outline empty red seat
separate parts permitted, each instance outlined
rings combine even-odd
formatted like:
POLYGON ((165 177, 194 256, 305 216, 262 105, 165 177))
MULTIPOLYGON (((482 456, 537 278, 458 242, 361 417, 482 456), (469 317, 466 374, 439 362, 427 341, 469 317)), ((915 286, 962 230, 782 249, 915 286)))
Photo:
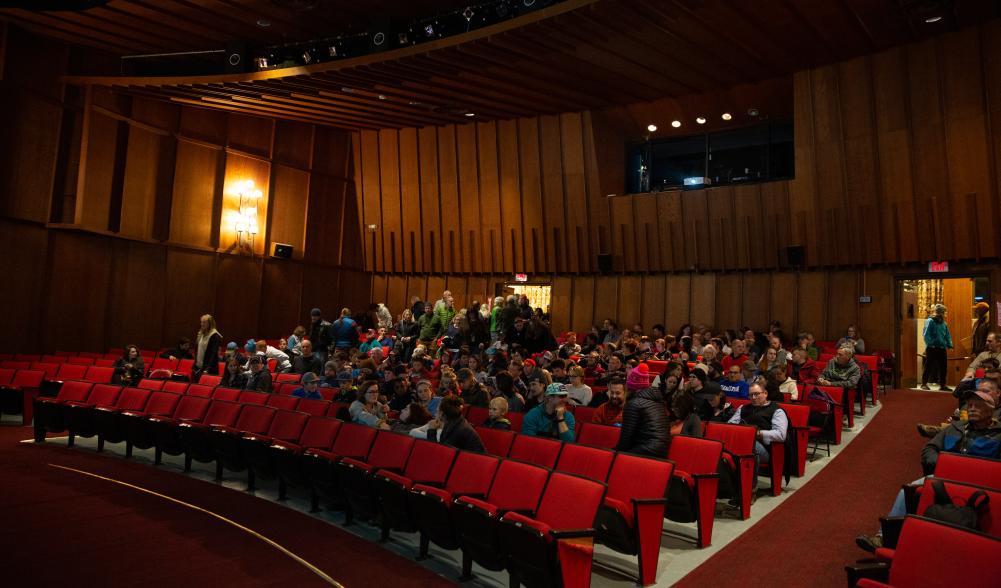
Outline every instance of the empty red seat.
POLYGON ((247 404, 266 405, 271 394, 259 392, 251 390, 242 390, 238 396, 237 401, 243 404, 247 404))
POLYGON ((143 431, 143 436, 128 439, 134 446, 146 449, 152 445, 156 447, 155 463, 159 464, 162 459, 162 454, 179 455, 184 452, 180 424, 201 422, 205 417, 212 402, 209 398, 187 394, 181 398, 174 412, 170 416, 152 415, 147 419, 147 425, 143 431), (150 441, 151 445, 147 445, 146 441, 150 441))
POLYGON ((84 379, 95 383, 111 383, 114 376, 114 369, 109 367, 104 367, 91 366, 88 369, 84 379))
POLYGON ((488 420, 489 416, 488 410, 486 408, 477 406, 469 406, 466 412, 466 417, 467 421, 474 426, 483 425, 488 420))
POLYGON ((190 384, 186 390, 186 394, 192 396, 199 396, 209 398, 211 398, 215 388, 210 386, 199 384, 190 384))
POLYGON ((940 452, 934 472, 935 477, 945 479, 997 489, 1001 489, 1001 460, 978 457, 949 452, 940 452))
POLYGON ((31 369, 40 370, 45 373, 45 379, 52 380, 56 379, 56 375, 61 364, 59 363, 49 363, 36 361, 31 363, 31 369))
POLYGON ((116 360, 110 359, 103 359, 99 358, 94 360, 94 366, 96 367, 109 368, 113 368, 116 360))
POLYGON ((0 386, 5 386, 10 385, 17 370, 12 368, 0 368, 0 386))
POLYGON ((476 427, 475 429, 481 440, 487 453, 503 458, 509 457, 508 456, 517 434, 512 431, 507 431, 482 427, 476 427))
POLYGON ((60 365, 66 362, 67 358, 65 356, 55 355, 43 355, 41 359, 42 362, 59 364, 60 365))
POLYGON ((533 515, 509 511, 501 517, 499 527, 499 545, 502 556, 507 562, 511 587, 524 583, 543 586, 561 586, 565 588, 585 588, 590 586, 594 535, 593 523, 606 491, 604 483, 555 471, 549 478, 537 512, 533 515))
POLYGON ((726 476, 720 483, 719 496, 736 498, 740 505, 741 518, 746 520, 750 515, 751 500, 753 492, 753 478, 758 474, 755 470, 755 443, 758 429, 752 426, 711 422, 706 425, 705 438, 718 440, 723 443, 722 463, 726 476))
POLYGON ((577 443, 587 445, 609 449, 615 449, 618 444, 621 431, 621 427, 610 426, 591 423, 578 422, 576 425, 578 429, 577 443))
POLYGON ((580 427, 586 423, 589 424, 593 423, 593 415, 597 409, 584 406, 578 406, 573 408, 573 412, 576 426, 580 427))
POLYGON ((66 427, 63 411, 61 405, 69 401, 81 403, 85 402, 90 394, 94 384, 89 382, 75 381, 66 381, 60 388, 56 397, 39 397, 34 400, 34 438, 36 442, 44 442, 46 432, 58 433, 64 431, 66 427))
POLYGON ((455 499, 462 496, 486 497, 500 462, 500 458, 469 452, 459 452, 444 487, 416 483, 409 496, 414 521, 420 532, 420 551, 418 555, 422 558, 427 557, 430 541, 446 549, 452 550, 460 548, 458 535, 452 521, 451 513, 455 499))
POLYGON ((45 377, 45 372, 41 370, 29 369, 18 369, 14 374, 9 384, 0 386, 0 413, 13 414, 22 414, 22 424, 26 426, 32 422, 34 405, 34 399, 38 397, 40 388, 45 377))
POLYGON ((6 360, 1 362, 0 363, 0 367, 7 369, 19 370, 22 369, 31 369, 31 361, 6 360))
POLYGON ((300 384, 290 383, 283 383, 278 385, 277 393, 281 395, 289 395, 298 388, 300 387, 300 384))
POLYGON ((125 433, 123 423, 118 415, 124 412, 143 413, 153 392, 147 389, 129 387, 124 389, 116 401, 113 407, 96 407, 93 414, 93 429, 98 438, 98 452, 103 451, 105 442, 119 443, 125 440, 125 433))
POLYGON ((72 364, 86 366, 93 366, 96 358, 79 356, 74 356, 67 359, 67 363, 72 364))
POLYGON ((676 522, 697 522, 696 544, 700 547, 705 547, 711 544, 711 540, 719 480, 718 468, 724 445, 717 440, 680 436, 672 437, 668 457, 675 465, 668 491, 668 503, 665 508, 665 517, 676 522))
POLYGON ((847 422, 849 427, 853 426, 854 422, 852 403, 854 396, 853 390, 838 387, 826 386, 816 386, 819 390, 824 392, 830 396, 834 403, 831 407, 832 413, 832 431, 835 444, 841 444, 842 426, 843 419, 847 416, 847 422))
POLYGON ((786 442, 789 457, 795 461, 795 476, 803 476, 805 472, 805 467, 809 442, 810 428, 809 421, 810 407, 802 404, 781 403, 781 408, 786 412, 788 419, 788 426, 786 442))
POLYGON ((663 374, 666 370, 668 363, 667 361, 659 360, 647 360, 643 363, 646 363, 648 367, 651 374, 663 374))
POLYGON ((378 507, 374 481, 375 473, 381 470, 385 473, 399 473, 404 471, 415 441, 415 437, 386 431, 380 431, 367 457, 363 460, 353 457, 345 457, 336 464, 338 480, 344 495, 346 506, 346 523, 350 523, 356 516, 368 520, 376 515, 378 507))
POLYGON ((178 364, 178 360, 174 359, 174 360, 157 357, 150 364, 146 364, 150 372, 160 369, 169 370, 167 371, 174 372, 177 368, 178 364))
POLYGON ((94 359, 102 357, 102 354, 94 352, 83 352, 83 351, 78 353, 79 358, 80 357, 87 358, 92 358, 94 359))
POLYGON ((371 449, 376 437, 377 430, 368 426, 350 423, 346 423, 341 427, 333 446, 329 451, 317 448, 307 450, 304 454, 307 458, 304 463, 312 484, 312 510, 318 510, 320 495, 337 499, 341 498, 341 494, 338 490, 337 479, 334 468, 339 461, 344 458, 366 459, 371 449))
POLYGON ((221 383, 222 377, 218 375, 213 375, 204 373, 199 377, 198 384, 214 387, 219 386, 221 383))
POLYGON ((95 384, 85 402, 68 401, 61 404, 67 430, 69 432, 68 443, 72 447, 76 435, 87 437, 93 436, 93 411, 98 407, 109 408, 114 407, 122 390, 121 386, 106 384, 95 384))
POLYGON ((510 422, 511 426, 511 430, 516 432, 522 430, 522 427, 525 413, 515 412, 510 412, 505 416, 510 422))
POLYGON ((329 452, 332 448, 343 423, 339 420, 318 415, 310 415, 298 442, 274 441, 269 448, 270 458, 269 468, 275 471, 279 481, 279 499, 285 499, 288 485, 299 486, 309 486, 309 473, 304 464, 303 453, 309 450, 317 450, 329 452))
MULTIPOLYGON (((462 551, 462 578, 471 577, 471 569, 473 561, 490 570, 499 571, 506 567, 507 561, 500 548, 497 525, 500 518, 510 510, 534 516, 550 473, 546 468, 511 460, 504 460, 500 464, 489 492, 485 498, 462 496, 456 499, 455 505, 450 511, 462 551)), ((571 502, 564 496, 564 501, 571 502)))
POLYGON ((325 400, 305 399, 300 399, 297 410, 317 416, 325 416, 329 411, 331 403, 325 400))
POLYGON ((416 519, 413 515, 408 497, 411 490, 417 483, 441 488, 445 483, 457 453, 454 448, 434 442, 420 440, 416 442, 408 459, 406 467, 402 473, 382 469, 376 472, 373 485, 380 513, 379 520, 381 527, 383 540, 387 540, 392 529, 408 532, 418 531, 416 519))
POLYGON ((596 520, 597 541, 618 552, 638 555, 638 577, 640 585, 648 585, 655 582, 660 551, 665 497, 674 467, 673 462, 623 454, 618 454, 609 476, 607 493, 596 520))
POLYGON ((243 471, 247 467, 241 451, 241 438, 246 435, 266 436, 277 413, 275 409, 259 404, 243 404, 236 422, 232 424, 216 424, 212 425, 206 436, 210 448, 202 460, 195 451, 189 451, 188 457, 202 461, 209 461, 214 459, 216 463, 216 479, 221 481, 224 468, 233 471, 243 471))
POLYGON ((238 402, 242 390, 232 388, 214 387, 211 398, 214 400, 222 400, 230 402, 238 402))
POLYGON ((184 471, 190 471, 192 461, 196 460, 203 463, 207 463, 214 460, 213 452, 208 440, 209 433, 213 428, 230 427, 236 424, 244 406, 235 402, 213 399, 206 414, 200 422, 192 421, 185 421, 176 425, 179 431, 185 459, 184 471))
POLYGON ((192 375, 193 371, 193 367, 194 361, 191 359, 180 359, 177 368, 175 369, 175 373, 182 374, 190 379, 192 375))
POLYGON ((189 386, 189 382, 176 381, 172 380, 168 380, 164 382, 162 389, 163 391, 178 394, 185 394, 189 386))
POLYGON ((181 395, 163 391, 153 391, 144 410, 126 410, 117 414, 117 425, 121 435, 126 443, 126 457, 132 457, 133 447, 137 445, 143 449, 149 449, 153 444, 153 439, 146 419, 153 416, 170 417, 175 411, 182 398, 181 395))
POLYGON ((539 465, 551 469, 555 466, 563 443, 552 439, 522 435, 517 435, 507 457, 539 465))
POLYGON ((162 390, 166 381, 164 380, 153 380, 144 378, 140 380, 136 387, 149 390, 155 391, 162 390))
POLYGON ((554 467, 556 471, 574 474, 601 482, 605 482, 609 474, 615 454, 611 451, 595 447, 573 444, 565 444, 554 467))
POLYGON ((269 394, 266 403, 266 405, 277 409, 295 411, 298 406, 301 399, 296 397, 275 395, 273 394, 269 394))
POLYGON ((72 380, 84 380, 87 372, 88 366, 72 364, 73 363, 63 363, 59 368, 56 375, 56 379, 61 381, 72 380))
POLYGON ((276 475, 270 460, 270 446, 276 442, 294 443, 298 441, 309 418, 308 414, 292 411, 279 410, 273 407, 265 407, 274 411, 274 416, 266 432, 262 433, 243 431, 238 443, 239 452, 227 455, 217 452, 221 464, 227 469, 238 472, 246 468, 248 489, 253 489, 257 474, 272 480, 276 475))

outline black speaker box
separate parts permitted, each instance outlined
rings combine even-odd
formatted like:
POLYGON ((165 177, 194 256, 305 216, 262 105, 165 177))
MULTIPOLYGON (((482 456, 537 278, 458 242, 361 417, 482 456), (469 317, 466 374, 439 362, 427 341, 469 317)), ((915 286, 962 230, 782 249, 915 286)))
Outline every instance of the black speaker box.
POLYGON ((611 254, 597 254, 597 262, 598 268, 600 273, 605 274, 612 273, 613 269, 613 258, 611 254))
POLYGON ((274 245, 273 257, 277 258, 288 259, 292 257, 294 249, 292 245, 276 243, 274 245))

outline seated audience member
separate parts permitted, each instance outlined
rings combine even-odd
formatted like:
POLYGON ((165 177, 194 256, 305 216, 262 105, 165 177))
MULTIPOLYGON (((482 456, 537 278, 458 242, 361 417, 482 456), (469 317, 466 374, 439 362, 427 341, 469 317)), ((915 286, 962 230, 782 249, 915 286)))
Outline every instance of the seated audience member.
POLYGON ((815 383, 822 386, 831 386, 854 390, 858 384, 861 374, 860 369, 854 360, 854 349, 848 346, 839 348, 835 357, 830 360, 820 376, 815 383))
MULTIPOLYGON (((975 390, 967 392, 964 398, 969 420, 955 420, 942 430, 924 446, 921 456, 922 466, 925 476, 933 475, 941 452, 952 452, 993 459, 1001 458, 1001 425, 994 416, 994 412, 998 406, 997 400, 999 392, 998 385, 992 380, 983 379, 975 390)), ((878 533, 874 535, 861 535, 856 538, 856 544, 865 551, 873 552, 882 546, 882 536, 878 533)), ((904 490, 900 490, 888 515, 892 517, 907 515, 904 490)), ((923 484, 924 477, 911 483, 915 485, 923 484)))
POLYGON ((481 425, 488 428, 503 430, 511 430, 511 423, 506 417, 508 410, 508 404, 506 399, 502 396, 498 396, 490 400, 488 411, 488 419, 481 425))
POLYGON ((606 371, 597 378, 596 383, 599 385, 607 385, 612 379, 625 379, 626 375, 626 366, 623 354, 616 352, 609 357, 606 371))
POLYGON ((838 348, 846 345, 852 347, 856 354, 863 354, 865 351, 865 345, 864 341, 858 333, 857 327, 854 325, 849 325, 846 330, 846 335, 837 341, 836 346, 838 348))
POLYGON ((300 379, 301 386, 296 388, 291 394, 292 397, 321 400, 322 396, 318 390, 318 379, 316 375, 311 372, 306 372, 300 379))
POLYGON ((569 377, 566 368, 566 363, 561 359, 555 359, 549 364, 549 368, 552 375, 553 382, 563 384, 569 384, 569 377))
POLYGON ((311 341, 307 339, 300 343, 302 354, 296 357, 292 365, 292 371, 298 374, 303 374, 307 372, 311 372, 317 375, 321 374, 324 363, 318 354, 314 353, 311 341))
POLYGON ((416 390, 417 400, 428 412, 432 418, 436 417, 441 397, 435 395, 433 387, 430 381, 426 380, 420 380, 416 385, 416 390))
POLYGON ((229 388, 244 389, 247 381, 247 376, 242 366, 236 357, 229 357, 226 362, 226 368, 220 383, 221 387, 229 388))
POLYGON ((762 356, 763 351, 762 346, 758 344, 757 335, 752 329, 746 328, 743 331, 743 338, 745 345, 745 351, 752 362, 757 362, 762 356))
POLYGON ((336 388, 339 384, 337 378, 338 371, 336 362, 332 360, 326 362, 324 365, 323 376, 318 381, 318 387, 329 387, 336 388))
POLYGON ((757 364, 750 360, 743 362, 741 369, 742 377, 745 382, 752 383, 765 373, 759 370, 757 364))
POLYGON ((729 371, 730 367, 736 365, 738 369, 742 367, 745 361, 750 360, 745 349, 745 343, 743 339, 735 339, 732 344, 732 353, 724 356, 721 362, 724 371, 729 371))
POLYGON ((463 450, 484 453, 485 451, 482 441, 472 425, 465 418, 462 411, 463 405, 462 399, 456 396, 451 396, 442 400, 439 409, 439 415, 427 424, 427 439, 463 450))
POLYGON ((743 373, 740 366, 736 365, 731 365, 728 369, 726 379, 719 382, 720 387, 724 390, 727 396, 735 398, 748 399, 748 390, 749 386, 748 382, 743 379, 743 373))
MULTIPOLYGON (((788 427, 788 419, 785 411, 780 408, 777 403, 771 402, 767 399, 767 392, 762 385, 756 383, 750 385, 748 393, 751 403, 740 407, 729 420, 729 424, 749 424, 758 428, 755 444, 756 473, 758 464, 769 462, 770 458, 767 446, 774 442, 783 442, 786 438, 788 427)), ((754 487, 757 487, 757 475, 752 477, 754 487)))
POLYGON ((387 417, 388 407, 379 400, 380 392, 378 380, 365 380, 359 389, 357 399, 348 407, 352 422, 376 428, 390 430, 387 417))
POLYGON ((630 370, 626 378, 626 384, 627 392, 631 393, 648 388, 650 386, 649 367, 645 364, 641 364, 630 370))
POLYGON ((508 371, 499 371, 494 378, 495 386, 497 393, 507 401, 508 408, 509 412, 524 412, 525 402, 525 398, 515 390, 514 385, 515 380, 508 371))
POLYGON ((389 400, 388 404, 389 410, 399 412, 408 406, 414 399, 409 387, 409 381, 405 378, 396 378, 386 383, 386 392, 389 396, 389 400))
POLYGON ((239 350, 239 347, 235 341, 232 341, 227 344, 223 357, 227 359, 231 357, 236 358, 242 367, 245 367, 247 363, 247 356, 239 350))
POLYGON ((281 346, 287 353, 291 357, 301 354, 301 343, 306 333, 304 326, 298 325, 293 331, 293 332, 288 338, 283 346, 281 346))
POLYGON ((512 383, 514 392, 520 394, 523 398, 527 399, 529 395, 528 392, 528 386, 522 378, 524 371, 524 365, 522 361, 517 359, 514 359, 508 363, 508 372, 514 381, 512 383))
POLYGON ((733 416, 736 411, 732 404, 729 401, 724 391, 721 388, 716 395, 710 396, 707 404, 708 408, 708 412, 703 412, 700 416, 703 421, 710 422, 727 423, 733 416))
POLYGON ((708 378, 705 371, 701 368, 697 367, 690 372, 686 382, 685 389, 693 394, 695 402, 696 410, 704 420, 708 420, 710 413, 710 402, 712 398, 726 393, 722 389, 719 383, 708 378))
POLYGON ((674 420, 670 423, 670 435, 684 435, 694 437, 703 437, 703 427, 702 422, 695 410, 695 404, 694 395, 684 392, 674 396, 671 407, 671 411, 674 416, 674 420))
POLYGON ((528 391, 522 411, 526 413, 545 403, 544 397, 547 384, 542 378, 537 379, 533 379, 528 387, 528 391))
POLYGON ((338 374, 337 379, 338 391, 333 400, 337 402, 346 402, 350 404, 357 399, 358 391, 355 385, 354 379, 350 371, 343 371, 338 374))
POLYGON ((566 388, 570 402, 578 406, 588 406, 592 400, 593 394, 592 389, 583 382, 584 374, 584 369, 576 365, 569 368, 569 383, 566 388))
POLYGON ((272 393, 272 376, 265 364, 264 356, 254 355, 249 358, 248 363, 249 371, 244 386, 244 390, 255 390, 261 392, 272 393))
POLYGON ((193 359, 193 356, 190 350, 191 340, 187 337, 181 337, 180 339, 174 348, 166 350, 160 354, 160 358, 174 360, 193 359))
POLYGON ((815 384, 820 375, 819 370, 814 360, 809 358, 806 350, 802 348, 797 348, 793 351, 790 376, 796 381, 805 385, 815 384))
POLYGON ((255 353, 264 355, 267 360, 275 360, 276 364, 275 369, 276 373, 287 373, 292 371, 292 365, 289 356, 280 350, 268 344, 264 339, 256 340, 254 347, 255 353))
POLYGON ((767 374, 772 369, 776 367, 781 367, 784 369, 786 366, 786 362, 779 359, 779 351, 771 347, 768 347, 765 351, 757 366, 759 374, 767 374))
POLYGON ((819 356, 819 348, 814 345, 814 335, 809 332, 801 332, 797 338, 797 348, 802 348, 810 359, 816 361, 819 356))
POLYGON ((577 342, 577 337, 575 332, 567 332, 564 344, 558 349, 558 356, 564 360, 568 360, 572 357, 580 354, 582 350, 581 346, 577 342))
POLYGON ((998 333, 992 332, 986 336, 986 349, 974 358, 964 375, 963 380, 973 379, 978 369, 982 368, 985 360, 992 359, 1001 363, 1001 337, 998 333))
POLYGON ((143 360, 137 345, 130 344, 125 346, 123 356, 116 359, 113 365, 114 372, 112 382, 118 384, 125 386, 135 386, 143 377, 145 373, 145 369, 143 360))
POLYGON ((626 403, 619 416, 622 428, 616 450, 619 451, 662 458, 666 455, 668 446, 669 426, 663 394, 659 388, 646 388, 633 394, 626 403))
POLYGON ((592 422, 597 424, 608 425, 621 425, 622 421, 622 413, 625 404, 626 390, 625 382, 621 379, 616 379, 609 383, 607 392, 608 400, 599 406, 592 415, 592 422))
POLYGON ((460 396, 463 400, 465 405, 470 406, 476 406, 486 408, 489 403, 490 396, 484 388, 477 380, 473 371, 468 368, 463 368, 457 373, 460 390, 460 396))
POLYGON ((766 377, 766 389, 768 393, 768 399, 777 402, 785 402, 785 394, 788 394, 791 400, 798 400, 798 391, 795 380, 788 377, 785 366, 776 366, 767 372, 766 377))
POLYGON ((547 437, 573 443, 575 436, 575 421, 572 413, 566 409, 567 395, 562 384, 552 383, 545 389, 545 402, 526 413, 523 422, 521 434, 530 436, 547 437))
POLYGON ((398 420, 392 424, 391 428, 394 432, 403 433, 408 433, 413 430, 423 426, 432 420, 432 417, 427 410, 421 403, 414 401, 403 408, 400 412, 398 420))

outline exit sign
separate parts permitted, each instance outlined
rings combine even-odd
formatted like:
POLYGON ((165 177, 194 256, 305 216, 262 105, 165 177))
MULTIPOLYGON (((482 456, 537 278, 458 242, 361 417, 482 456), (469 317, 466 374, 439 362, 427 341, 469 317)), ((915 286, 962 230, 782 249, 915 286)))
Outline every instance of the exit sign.
POLYGON ((519 273, 515 274, 515 281, 518 282, 527 282, 528 280, 528 275, 524 273, 519 273))
POLYGON ((929 273, 945 273, 949 272, 949 265, 948 261, 933 261, 928 263, 928 269, 929 273))

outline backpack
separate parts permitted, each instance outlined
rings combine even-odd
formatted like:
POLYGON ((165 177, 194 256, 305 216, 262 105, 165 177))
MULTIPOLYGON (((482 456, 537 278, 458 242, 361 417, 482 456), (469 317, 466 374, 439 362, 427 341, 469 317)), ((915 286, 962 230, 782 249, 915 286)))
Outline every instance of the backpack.
POLYGON ((871 373, 867 365, 863 362, 855 359, 855 363, 859 367, 860 373, 860 377, 856 389, 859 396, 863 401, 868 397, 875 397, 873 393, 873 383, 871 373))
POLYGON ((983 490, 978 490, 969 497, 964 505, 956 505, 945 488, 944 483, 940 480, 933 480, 932 485, 935 495, 935 503, 926 509, 923 516, 955 525, 976 530, 979 525, 979 514, 989 501, 988 495, 983 490))

